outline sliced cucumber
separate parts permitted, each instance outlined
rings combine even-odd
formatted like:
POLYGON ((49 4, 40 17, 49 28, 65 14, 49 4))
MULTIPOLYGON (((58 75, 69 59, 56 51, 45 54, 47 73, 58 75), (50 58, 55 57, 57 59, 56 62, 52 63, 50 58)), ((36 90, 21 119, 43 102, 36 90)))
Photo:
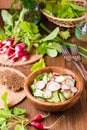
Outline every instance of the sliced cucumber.
POLYGON ((51 98, 52 94, 53 93, 49 90, 45 90, 44 92, 43 90, 43 97, 47 99, 47 98, 51 98))
POLYGON ((56 90, 54 93, 53 91, 52 97, 46 100, 49 102, 60 102, 59 95, 58 97, 58 92, 56 90))
POLYGON ((40 89, 40 90, 46 87, 44 86, 46 85, 44 81, 40 80, 42 81, 38 81, 35 85, 36 89, 40 89))
POLYGON ((74 96, 74 93, 73 93, 69 91, 64 91, 63 94, 66 99, 69 99, 74 96))
POLYGON ((62 93, 60 91, 58 94, 61 102, 64 102, 66 100, 62 93))
POLYGON ((43 91, 38 89, 37 88, 35 92, 33 92, 33 95, 36 97, 42 97, 43 99, 43 91))
POLYGON ((42 80, 46 83, 48 82, 48 75, 46 74, 44 75, 42 80))

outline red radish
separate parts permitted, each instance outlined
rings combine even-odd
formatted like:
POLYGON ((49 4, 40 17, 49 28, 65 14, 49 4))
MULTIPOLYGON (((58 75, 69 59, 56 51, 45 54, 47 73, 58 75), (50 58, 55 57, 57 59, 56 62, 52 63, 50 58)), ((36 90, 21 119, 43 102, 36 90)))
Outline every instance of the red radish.
POLYGON ((45 126, 42 124, 38 122, 32 121, 31 120, 30 124, 39 130, 43 130, 50 129, 57 123, 61 123, 59 122, 61 121, 66 117, 63 115, 59 117, 53 124, 49 126, 45 126))
POLYGON ((46 84, 45 83, 45 82, 41 80, 42 81, 38 81, 35 85, 36 88, 40 89, 40 90, 44 88, 46 84))
POLYGON ((22 58, 22 61, 25 61, 29 59, 29 56, 28 55, 24 55, 22 58))
POLYGON ((57 82, 61 82, 65 81, 66 77, 64 76, 59 76, 54 80, 57 82))
POLYGON ((13 38, 10 38, 6 39, 3 43, 7 46, 11 46, 13 44, 14 40, 13 38))
POLYGON ((5 60, 6 59, 10 59, 14 57, 15 55, 15 51, 11 50, 7 50, 7 51, 4 55, 5 60))
POLYGON ((14 55, 12 58, 11 56, 11 61, 13 62, 17 61, 17 59, 14 55))
POLYGON ((64 85, 61 85, 61 89, 64 90, 70 90, 72 88, 68 85, 66 84, 62 84, 64 85))
POLYGON ((47 118, 50 114, 49 112, 48 114, 44 114, 43 116, 43 114, 39 114, 35 116, 32 120, 33 121, 41 121, 43 119, 47 118))
POLYGON ((0 48, 3 47, 3 44, 1 40, 0 43, 0 48))
POLYGON ((75 87, 71 87, 71 91, 74 93, 78 92, 77 91, 77 88, 75 87))
POLYGON ((36 128, 40 130, 44 130, 45 129, 44 125, 38 122, 32 121, 29 123, 36 128))
POLYGON ((25 49, 26 45, 25 43, 19 43, 21 44, 17 44, 15 47, 15 51, 19 52, 17 51, 23 51, 25 49))
POLYGON ((23 51, 19 51, 15 53, 17 54, 14 56, 19 58, 20 57, 24 57, 22 56, 27 55, 27 52, 23 51))
POLYGON ((2 52, 2 54, 6 53, 7 49, 8 51, 8 46, 5 46, 5 44, 2 48, 1 54, 2 52))
POLYGON ((50 81, 49 83, 48 81, 47 88, 48 90, 52 91, 56 91, 60 89, 61 88, 59 83, 58 83, 54 81, 50 81))

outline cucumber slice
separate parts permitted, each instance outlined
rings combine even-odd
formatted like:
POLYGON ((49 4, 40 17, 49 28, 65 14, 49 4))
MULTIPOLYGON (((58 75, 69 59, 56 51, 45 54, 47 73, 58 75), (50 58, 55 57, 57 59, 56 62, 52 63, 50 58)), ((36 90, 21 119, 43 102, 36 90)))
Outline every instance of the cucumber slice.
POLYGON ((69 91, 64 91, 63 94, 66 99, 69 99, 74 96, 74 93, 73 93, 69 91))
POLYGON ((37 89, 41 89, 40 90, 46 87, 44 86, 46 85, 44 81, 40 80, 42 81, 38 81, 35 85, 35 88, 37 89))
POLYGON ((48 75, 46 74, 44 75, 42 80, 46 83, 48 82, 48 75))
POLYGON ((43 99, 43 91, 38 89, 37 88, 35 92, 33 92, 33 95, 36 97, 42 97, 43 99))
POLYGON ((58 92, 56 91, 54 92, 53 93, 53 94, 51 98, 47 99, 48 102, 60 102, 59 95, 58 97, 58 92))
POLYGON ((66 100, 62 93, 60 91, 58 94, 61 102, 64 102, 66 100))
POLYGON ((47 99, 47 98, 51 98, 52 94, 53 93, 49 90, 45 90, 44 92, 43 90, 43 97, 47 99))

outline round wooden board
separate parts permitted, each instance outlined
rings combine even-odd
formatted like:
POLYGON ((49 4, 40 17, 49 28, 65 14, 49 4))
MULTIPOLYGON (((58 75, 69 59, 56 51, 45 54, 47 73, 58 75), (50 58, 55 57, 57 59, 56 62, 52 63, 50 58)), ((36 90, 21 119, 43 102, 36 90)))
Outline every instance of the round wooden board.
MULTIPOLYGON (((7 89, 7 87, 3 85, 0 84, 0 109, 3 108, 3 102, 1 98, 1 97, 5 91, 6 92, 8 93, 7 103, 9 107, 11 107, 17 104, 23 100, 26 96, 24 90, 24 89, 20 91, 16 92, 14 92, 9 89, 7 89)), ((18 74, 23 77, 26 78, 26 76, 22 73, 19 71, 15 69, 7 67, 0 67, 0 71, 10 70, 11 71, 18 74)))
POLYGON ((3 65, 5 65, 12 66, 10 65, 14 66, 18 66, 25 65, 33 63, 43 57, 43 55, 41 54, 36 54, 32 53, 31 55, 30 53, 30 56, 28 60, 23 62, 21 59, 17 60, 16 62, 12 63, 10 59, 5 60, 4 55, 0 54, 0 63, 3 65))

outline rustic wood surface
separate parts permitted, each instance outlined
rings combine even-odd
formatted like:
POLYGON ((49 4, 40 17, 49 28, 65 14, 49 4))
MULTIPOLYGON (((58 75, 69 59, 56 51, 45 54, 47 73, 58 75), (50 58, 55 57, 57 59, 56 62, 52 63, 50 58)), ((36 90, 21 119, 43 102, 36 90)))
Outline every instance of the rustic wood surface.
MULTIPOLYGON (((84 89, 83 91, 80 99, 76 105, 70 109, 63 112, 50 113, 52 114, 45 120, 41 122, 48 126, 49 125, 55 121, 61 114, 65 115, 65 119, 61 122, 60 123, 55 125, 51 130, 86 130, 87 128, 87 95, 86 97, 87 93, 87 84, 85 81, 84 84, 84 89)), ((68 62, 68 63, 64 61, 64 59, 62 55, 62 54, 56 57, 57 58, 52 58, 48 56, 44 56, 45 62, 46 62, 46 66, 61 66, 74 70, 78 71, 76 67, 72 64, 74 63, 68 62)), ((41 111, 35 108, 27 99, 26 97, 22 102, 17 105, 17 107, 20 107, 26 109, 27 113, 29 119, 31 119, 36 115, 40 113, 43 113, 43 111, 41 111)), ((86 49, 87 47, 87 43, 83 43, 76 39, 74 32, 74 29, 70 29, 72 37, 69 40, 70 42, 75 43, 78 45, 81 45, 85 47, 86 49)), ((31 72, 30 73, 30 68, 32 65, 32 64, 30 65, 26 65, 19 67, 21 66, 13 67, 19 70, 25 74, 26 76, 30 74, 31 72)), ((51 23, 42 15, 41 19, 41 23, 42 21, 48 28, 52 30, 53 29, 57 26, 51 23)), ((83 58, 82 57, 82 62, 83 62, 87 70, 87 60, 83 58)), ((27 128, 30 130, 37 130, 34 127, 30 126, 27 128)), ((0 23, 2 26, 2 21, 0 17, 0 23)), ((45 32, 41 30, 41 33, 44 34, 45 32)))

